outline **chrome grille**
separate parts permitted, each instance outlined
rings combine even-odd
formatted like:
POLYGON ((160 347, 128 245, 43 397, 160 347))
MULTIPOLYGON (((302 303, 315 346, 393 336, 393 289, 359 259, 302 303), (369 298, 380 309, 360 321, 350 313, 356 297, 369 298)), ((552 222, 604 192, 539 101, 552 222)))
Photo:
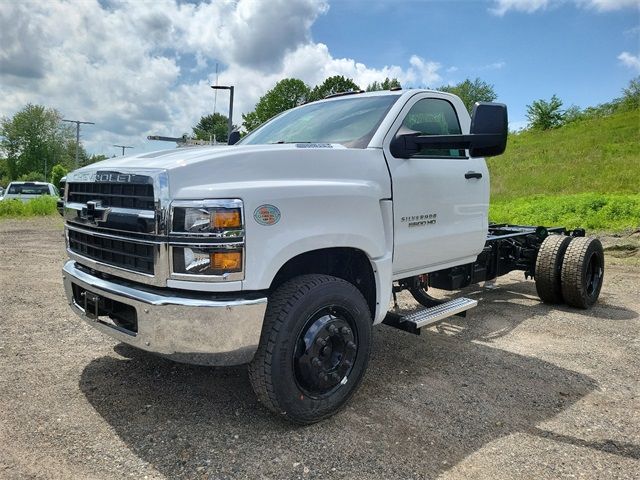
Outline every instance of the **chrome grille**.
POLYGON ((154 245, 127 240, 105 237, 69 229, 68 233, 69 247, 71 251, 93 260, 117 267, 141 273, 154 275, 154 245))
POLYGON ((135 183, 97 183, 68 183, 66 188, 68 193, 67 201, 77 203, 83 204, 89 201, 100 201, 103 207, 128 208, 142 210, 154 210, 155 204, 153 184, 135 183))

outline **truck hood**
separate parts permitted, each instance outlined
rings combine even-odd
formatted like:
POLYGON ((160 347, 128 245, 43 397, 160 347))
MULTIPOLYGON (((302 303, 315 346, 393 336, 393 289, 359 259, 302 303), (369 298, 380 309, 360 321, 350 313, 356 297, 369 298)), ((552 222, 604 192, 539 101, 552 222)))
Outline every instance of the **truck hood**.
POLYGON ((269 187, 324 184, 331 185, 354 182, 372 187, 383 198, 390 198, 390 182, 383 154, 380 149, 351 149, 338 144, 289 144, 179 148, 110 159, 84 167, 69 174, 67 182, 86 181, 88 174, 99 172, 140 173, 165 171, 168 178, 170 199, 193 199, 242 197, 246 190, 269 187))

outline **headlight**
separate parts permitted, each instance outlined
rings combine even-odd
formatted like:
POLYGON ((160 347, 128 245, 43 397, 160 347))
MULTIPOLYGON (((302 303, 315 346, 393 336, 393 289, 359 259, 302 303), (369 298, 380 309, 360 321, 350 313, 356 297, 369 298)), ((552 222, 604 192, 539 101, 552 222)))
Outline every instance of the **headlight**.
POLYGON ((238 199, 218 199, 198 201, 174 201, 171 207, 171 235, 170 233, 172 273, 177 278, 183 278, 196 281, 206 281, 212 276, 223 277, 218 280, 242 280, 244 276, 244 229, 243 202, 238 199))
POLYGON ((182 274, 205 275, 221 275, 242 272, 243 264, 243 253, 241 248, 178 247, 173 247, 173 269, 174 273, 182 274))
POLYGON ((175 202, 172 206, 172 232, 181 234, 204 235, 211 235, 224 237, 233 236, 243 236, 242 200, 233 199, 229 200, 208 200, 197 202, 175 202))

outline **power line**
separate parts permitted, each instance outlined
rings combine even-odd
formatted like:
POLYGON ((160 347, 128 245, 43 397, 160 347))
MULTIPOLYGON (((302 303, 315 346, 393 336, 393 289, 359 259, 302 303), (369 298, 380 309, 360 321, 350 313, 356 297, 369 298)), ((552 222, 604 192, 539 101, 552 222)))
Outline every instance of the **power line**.
POLYGON ((75 164, 75 168, 79 168, 79 152, 80 128, 80 124, 86 124, 95 125, 95 123, 93 122, 84 121, 72 120, 63 119, 62 121, 76 124, 76 141, 77 141, 76 145, 75 164))
POLYGON ((117 145, 114 144, 113 146, 115 147, 122 148, 122 155, 123 157, 125 153, 125 149, 130 149, 134 148, 133 146, 117 145))

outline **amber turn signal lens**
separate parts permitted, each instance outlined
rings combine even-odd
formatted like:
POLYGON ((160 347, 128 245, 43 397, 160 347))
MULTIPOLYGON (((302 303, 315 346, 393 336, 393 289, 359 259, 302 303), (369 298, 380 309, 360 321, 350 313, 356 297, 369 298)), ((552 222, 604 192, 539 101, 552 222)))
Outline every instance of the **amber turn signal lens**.
POLYGON ((241 228, 241 217, 239 209, 225 209, 223 210, 217 210, 211 213, 211 226, 216 229, 233 228, 241 228))
POLYGON ((242 267, 242 255, 241 251, 231 251, 227 252, 221 251, 212 253, 210 257, 211 264, 215 270, 220 270, 230 272, 237 271, 241 271, 242 267))

